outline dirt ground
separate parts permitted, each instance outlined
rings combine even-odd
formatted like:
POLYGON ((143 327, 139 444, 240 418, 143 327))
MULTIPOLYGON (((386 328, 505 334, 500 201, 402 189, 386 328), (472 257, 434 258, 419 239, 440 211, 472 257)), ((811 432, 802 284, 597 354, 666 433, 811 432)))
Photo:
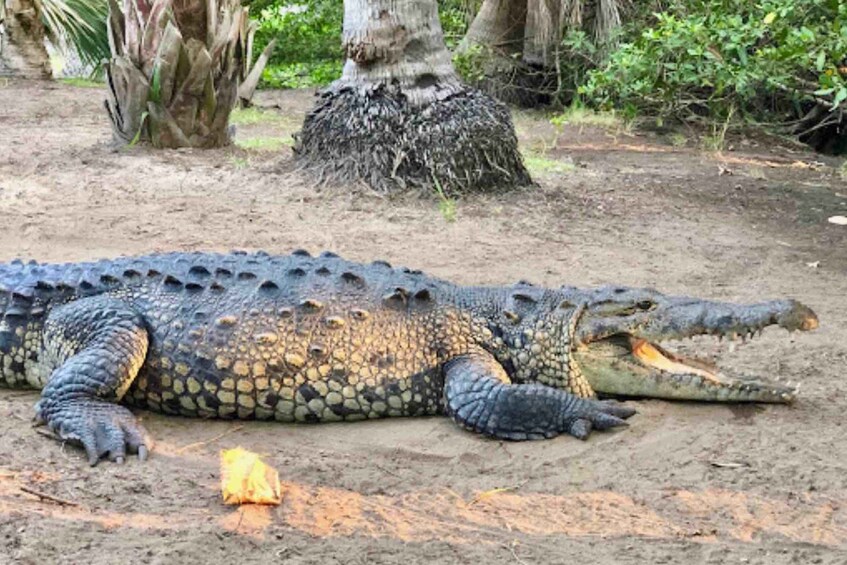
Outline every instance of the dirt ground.
POLYGON ((0 390, 0 562, 5 563, 519 563, 847 563, 847 245, 847 227, 827 223, 828 216, 847 215, 847 182, 838 173, 839 161, 751 139, 731 139, 723 152, 700 150, 696 141, 580 122, 557 130, 538 114, 517 114, 517 126, 540 186, 506 194, 458 200, 455 221, 447 221, 436 199, 413 196, 385 199, 358 187, 322 189, 290 170, 291 150, 279 141, 294 132, 312 101, 310 92, 263 93, 258 102, 269 110, 238 125, 239 147, 207 152, 112 148, 100 89, 3 81, 0 94, 0 257, 68 261, 164 250, 329 249, 355 260, 385 259, 462 283, 500 284, 523 278, 545 285, 620 283, 737 302, 792 296, 818 311, 820 330, 799 336, 775 329, 735 351, 711 341, 688 346, 719 356, 726 367, 803 382, 800 398, 793 406, 729 406, 643 400, 628 430, 595 434, 585 443, 565 436, 546 442, 499 443, 461 431, 445 418, 403 419, 353 424, 302 426, 249 422, 211 422, 139 413, 158 443, 149 461, 87 468, 80 452, 48 438, 30 425, 36 393, 0 390), (262 453, 280 472, 286 492, 280 507, 224 507, 219 496, 218 450, 238 445, 262 453), (30 491, 49 494, 63 502, 41 498, 30 491))

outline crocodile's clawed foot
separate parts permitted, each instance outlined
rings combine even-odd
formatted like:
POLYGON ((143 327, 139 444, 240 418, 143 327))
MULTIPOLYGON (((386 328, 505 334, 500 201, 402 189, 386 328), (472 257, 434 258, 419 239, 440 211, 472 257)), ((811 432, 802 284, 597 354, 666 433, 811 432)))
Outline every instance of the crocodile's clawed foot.
POLYGON ((82 400, 74 402, 64 403, 46 410, 38 406, 36 420, 45 422, 58 438, 81 446, 85 449, 89 464, 94 467, 104 457, 119 464, 124 463, 127 453, 137 454, 140 461, 146 460, 152 444, 149 434, 126 407, 97 400, 82 400))
POLYGON ((627 419, 636 414, 637 410, 628 405, 616 400, 607 399, 605 400, 600 400, 594 401, 600 406, 602 411, 621 419, 627 419))
POLYGON ((586 399, 569 420, 566 425, 566 432, 579 439, 584 440, 588 438, 592 430, 605 430, 610 428, 629 425, 625 420, 636 414, 636 410, 620 403, 615 401, 602 401, 586 399))

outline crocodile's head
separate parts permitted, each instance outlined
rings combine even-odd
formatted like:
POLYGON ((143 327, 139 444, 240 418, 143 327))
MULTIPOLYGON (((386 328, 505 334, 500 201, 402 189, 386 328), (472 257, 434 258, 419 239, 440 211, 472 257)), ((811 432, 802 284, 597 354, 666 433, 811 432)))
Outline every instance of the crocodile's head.
MULTIPOLYGON (((766 402, 787 403, 794 399, 797 389, 760 378, 728 374, 712 362, 696 357, 685 357, 671 351, 667 342, 700 336, 748 340, 768 326, 775 325, 790 331, 808 331, 818 327, 818 319, 811 309, 793 300, 780 300, 747 305, 739 305, 680 297, 669 297, 651 290, 614 287, 604 287, 588 292, 564 288, 562 292, 585 306, 574 330, 577 345, 575 357, 584 376, 596 392, 605 395, 711 401, 766 402)), ((693 346, 709 344, 697 339, 693 346)))

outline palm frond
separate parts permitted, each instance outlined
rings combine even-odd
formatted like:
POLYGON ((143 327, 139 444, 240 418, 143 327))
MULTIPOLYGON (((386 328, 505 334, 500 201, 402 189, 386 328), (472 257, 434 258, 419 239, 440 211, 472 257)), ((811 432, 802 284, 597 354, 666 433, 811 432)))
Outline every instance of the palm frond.
POLYGON ((41 0, 42 19, 52 39, 60 41, 53 41, 59 43, 63 40, 77 52, 83 63, 98 68, 102 60, 110 58, 110 54, 106 24, 108 16, 108 5, 107 0, 41 0))

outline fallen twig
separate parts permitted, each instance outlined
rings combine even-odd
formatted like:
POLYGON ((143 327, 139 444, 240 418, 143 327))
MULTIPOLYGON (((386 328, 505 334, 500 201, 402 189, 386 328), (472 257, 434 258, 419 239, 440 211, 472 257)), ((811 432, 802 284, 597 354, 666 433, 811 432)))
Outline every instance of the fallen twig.
POLYGON ((517 540, 513 540, 511 544, 503 544, 503 548, 504 547, 509 550, 515 561, 521 565, 527 565, 527 563, 517 555, 515 549, 518 544, 517 540))
POLYGON ((19 486, 19 489, 24 492, 38 497, 41 499, 49 501, 65 506, 73 506, 77 507, 81 505, 78 503, 57 497, 25 486, 19 486))
POLYGON ((520 488, 526 484, 530 480, 528 479, 513 486, 497 488, 480 493, 474 497, 468 505, 471 506, 485 499, 500 493, 508 492, 516 490, 520 488))
POLYGON ((207 440, 202 441, 189 444, 180 448, 175 451, 175 453, 180 454, 190 449, 203 446, 218 440, 230 434, 240 430, 244 428, 244 424, 230 429, 218 435, 207 440))
POLYGON ((402 478, 398 474, 388 469, 378 465, 375 465, 377 469, 381 470, 385 473, 398 478, 402 478))
POLYGON ((35 432, 40 435, 56 440, 63 441, 61 438, 54 433, 46 430, 42 428, 35 428, 35 432))
POLYGON ((715 461, 711 461, 710 464, 711 466, 719 468, 738 468, 749 467, 749 464, 742 462, 729 462, 715 461))

